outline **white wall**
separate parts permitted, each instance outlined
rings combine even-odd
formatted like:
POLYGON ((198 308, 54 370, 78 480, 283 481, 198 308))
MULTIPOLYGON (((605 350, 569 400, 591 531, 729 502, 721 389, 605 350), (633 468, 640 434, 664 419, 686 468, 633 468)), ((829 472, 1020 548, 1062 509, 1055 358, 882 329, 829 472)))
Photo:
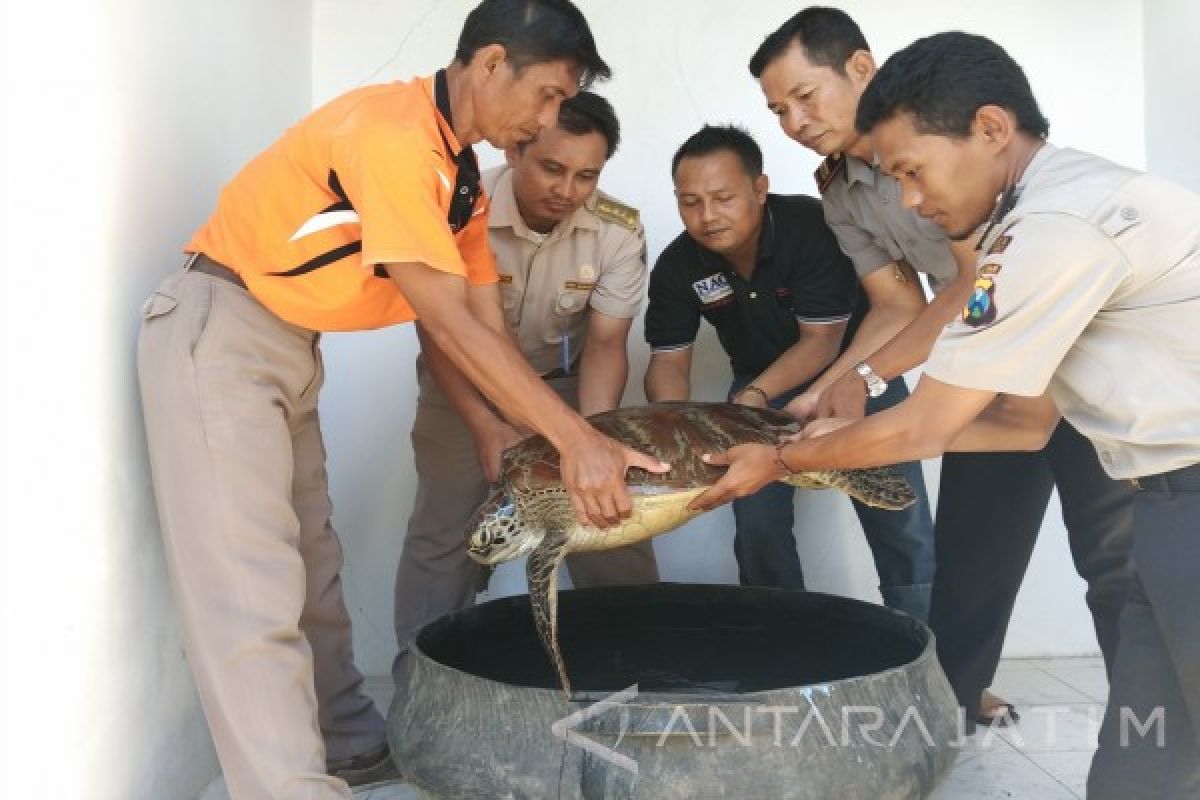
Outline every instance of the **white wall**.
POLYGON ((1200 33, 1200 4, 1192 0, 1146 0, 1144 7, 1145 28, 1146 126, 1148 165, 1150 170, 1170 178, 1195 191, 1200 191, 1200 80, 1200 52, 1196 40, 1200 33))
MULTIPOLYGON (((625 142, 601 180, 606 189, 641 209, 653 258, 680 230, 668 176, 670 156, 679 143, 704 122, 739 122, 754 131, 766 153, 767 168, 777 191, 812 193, 816 158, 782 137, 744 65, 762 37, 803 4, 782 0, 733 3, 720 0, 583 0, 579 4, 592 23, 602 54, 615 69, 616 78, 598 89, 613 101, 623 124, 625 142)), ((906 3, 861 0, 838 4, 858 19, 878 55, 884 56, 923 34, 954 28, 983 33, 1003 43, 1025 67, 1051 124, 1054 141, 1098 152, 1135 167, 1144 167, 1142 4, 1136 0, 1022 0, 1001 4, 971 4, 941 0, 906 3)), ((413 474, 407 436, 413 413, 413 331, 404 327, 389 331, 327 337, 325 347, 329 376, 322 400, 337 524, 347 545, 346 584, 355 619, 359 662, 368 673, 386 673, 391 656, 391 581, 413 495, 413 474)), ((449 61, 462 19, 474 0, 314 0, 313 99, 318 104, 355 85, 431 72, 449 61)), ((1095 651, 1094 637, 1056 506, 1050 513, 1009 634, 1008 654, 1063 654, 1095 651)), ((840 497, 812 495, 800 501, 799 545, 812 588, 876 599, 874 568, 849 504, 840 497)), ((722 509, 656 541, 664 576, 670 580, 735 581, 730 512, 722 509)), ((714 399, 723 395, 728 370, 713 336, 700 341, 696 396, 714 399)), ((627 403, 642 401, 640 379, 648 356, 636 325, 627 403)), ((497 574, 492 593, 523 591, 523 574, 511 564, 497 574)), ((931 491, 936 491, 936 462, 926 465, 931 491)))
POLYGON ((191 800, 212 777, 217 765, 184 656, 166 579, 149 481, 134 372, 134 347, 141 302, 160 279, 180 264, 179 247, 210 211, 220 183, 310 106, 311 7, 295 0, 212 0, 202 3, 113 0, 106 3, 69 2, 4 4, 0 31, 5 189, 2 197, 5 285, 0 297, 4 382, 0 437, 4 553, 0 558, 4 644, 0 675, 4 724, 0 731, 1 792, 5 797, 104 800, 191 800))

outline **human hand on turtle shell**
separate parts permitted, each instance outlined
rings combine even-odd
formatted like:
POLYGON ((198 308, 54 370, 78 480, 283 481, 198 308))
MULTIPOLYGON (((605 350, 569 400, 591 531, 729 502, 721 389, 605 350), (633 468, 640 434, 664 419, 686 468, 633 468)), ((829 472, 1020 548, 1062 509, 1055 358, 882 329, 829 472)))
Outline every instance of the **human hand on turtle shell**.
POLYGON ((709 465, 728 468, 725 474, 711 487, 692 501, 688 507, 693 510, 708 511, 730 501, 753 494, 765 485, 780 477, 781 467, 777 458, 778 452, 774 446, 765 444, 742 444, 721 453, 705 453, 702 459, 709 465))
POLYGON ((630 517, 631 503, 624 476, 631 466, 660 474, 670 471, 670 465, 646 454, 641 453, 589 428, 589 430, 560 449, 560 473, 577 520, 582 524, 602 529, 611 527, 630 517))

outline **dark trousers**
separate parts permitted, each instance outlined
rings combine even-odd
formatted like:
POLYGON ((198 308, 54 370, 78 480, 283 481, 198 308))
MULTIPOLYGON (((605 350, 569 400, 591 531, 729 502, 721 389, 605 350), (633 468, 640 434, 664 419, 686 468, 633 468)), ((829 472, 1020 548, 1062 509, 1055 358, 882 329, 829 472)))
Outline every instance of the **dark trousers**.
POLYGON ((1099 736, 1099 746, 1089 775, 1087 795, 1090 800, 1193 800, 1200 797, 1200 747, 1196 742, 1200 727, 1200 492, 1145 491, 1137 493, 1134 502, 1133 566, 1134 576, 1120 621, 1120 642, 1112 672, 1109 702, 1099 736))
MULTIPOLYGON (((917 494, 917 502, 907 509, 896 511, 877 509, 852 501, 873 555, 880 582, 879 589, 886 605, 905 612, 923 621, 928 618, 931 586, 934 572, 933 526, 920 462, 910 462, 898 466, 917 494)), ((806 587, 793 533, 794 515, 794 487, 777 482, 769 484, 754 494, 732 502, 736 525, 734 549, 739 568, 739 580, 742 585, 775 587, 802 590, 806 587)), ((908 397, 908 391, 902 380, 892 381, 885 395, 868 402, 867 413, 874 413, 898 404, 908 397)), ((776 399, 771 405, 781 408, 792 398, 794 392, 776 399)), ((736 391, 750 381, 735 378, 732 391, 736 391)))
POLYGON ((1034 453, 947 453, 943 460, 936 523, 937 572, 933 586, 930 624, 936 635, 939 659, 969 720, 978 714, 981 691, 992 684, 1015 601, 1032 553, 1052 489, 1057 485, 1075 567, 1088 586, 1086 598, 1106 665, 1111 671, 1118 635, 1118 619, 1130 580, 1129 555, 1133 524, 1132 501, 1134 490, 1128 482, 1111 480, 1103 470, 1092 444, 1063 420, 1044 449, 1034 453))

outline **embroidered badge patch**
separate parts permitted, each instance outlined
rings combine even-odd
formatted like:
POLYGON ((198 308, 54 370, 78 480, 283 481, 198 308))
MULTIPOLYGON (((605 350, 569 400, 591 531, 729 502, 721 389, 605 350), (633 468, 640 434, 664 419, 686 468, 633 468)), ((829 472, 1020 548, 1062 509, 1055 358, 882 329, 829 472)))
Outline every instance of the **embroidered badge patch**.
POLYGON ((996 309, 994 293, 995 289, 995 283, 993 279, 988 277, 979 277, 975 282, 973 291, 962 311, 962 319, 965 324, 972 327, 982 327, 994 322, 996 315, 996 309))
POLYGON ((693 288, 701 302, 705 305, 711 305, 731 296, 733 292, 725 275, 721 273, 715 273, 692 284, 693 288))
POLYGON ((986 254, 1000 254, 1004 253, 1012 241, 1013 237, 1009 235, 1001 235, 996 239, 988 250, 986 254))

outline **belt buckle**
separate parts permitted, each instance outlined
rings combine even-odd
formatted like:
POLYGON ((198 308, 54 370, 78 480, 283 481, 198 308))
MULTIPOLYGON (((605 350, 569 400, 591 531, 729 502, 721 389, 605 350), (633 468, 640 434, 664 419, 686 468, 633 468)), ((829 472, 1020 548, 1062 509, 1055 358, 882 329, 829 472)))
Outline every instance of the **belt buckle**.
POLYGON ((1136 477, 1129 479, 1129 481, 1133 488, 1138 491, 1144 491, 1144 487, 1141 483, 1139 478, 1136 477))

